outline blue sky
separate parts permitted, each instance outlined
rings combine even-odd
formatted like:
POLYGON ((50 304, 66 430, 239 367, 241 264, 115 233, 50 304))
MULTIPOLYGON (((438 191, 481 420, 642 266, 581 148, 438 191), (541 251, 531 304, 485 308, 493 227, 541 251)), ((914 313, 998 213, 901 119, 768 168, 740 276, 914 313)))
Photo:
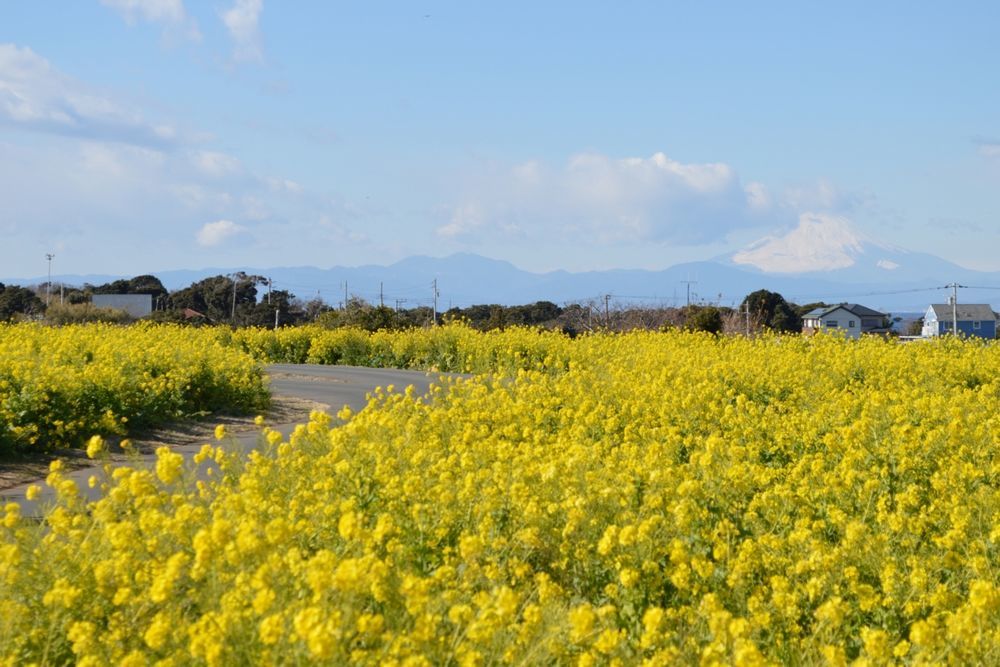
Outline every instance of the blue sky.
POLYGON ((61 4, 8 2, 0 6, 0 230, 4 240, 0 275, 40 276, 52 251, 56 273, 135 273, 180 268, 388 263, 415 254, 481 253, 530 269, 654 268, 731 253, 762 237, 783 237, 804 220, 835 220, 863 236, 914 251, 932 253, 971 268, 1000 270, 1000 93, 996 3, 601 3, 356 3, 255 0, 80 0, 61 4))

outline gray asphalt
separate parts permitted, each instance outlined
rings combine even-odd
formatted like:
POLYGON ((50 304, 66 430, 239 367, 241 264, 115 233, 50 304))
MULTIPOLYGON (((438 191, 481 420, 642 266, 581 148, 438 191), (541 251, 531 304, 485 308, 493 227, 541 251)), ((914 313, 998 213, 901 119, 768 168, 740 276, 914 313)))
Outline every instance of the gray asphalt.
MULTIPOLYGON (((411 384, 417 396, 424 396, 443 374, 393 369, 379 369, 356 367, 289 364, 276 364, 267 367, 272 395, 303 399, 329 406, 329 413, 334 414, 347 405, 356 413, 367 405, 367 396, 378 387, 386 388, 392 384, 395 391, 402 392, 411 384)), ((40 480, 0 491, 0 505, 12 501, 20 503, 23 516, 40 516, 53 497, 52 491, 42 483, 42 493, 35 501, 29 501, 25 496, 28 487, 40 480)), ((89 488, 87 482, 91 474, 103 479, 101 467, 94 465, 67 472, 65 476, 74 480, 81 491, 87 498, 93 500, 99 497, 101 490, 89 488)), ((252 431, 234 435, 227 445, 247 451, 258 445, 259 433, 252 431)), ((269 425, 287 436, 295 425, 309 419, 305 413, 289 422, 269 425)), ((204 443, 177 446, 173 449, 189 459, 199 451, 204 443)), ((155 454, 140 457, 139 464, 151 465, 155 461, 155 454)), ((136 466, 135 462, 120 461, 114 464, 136 466)))
POLYGON ((310 400, 330 406, 334 413, 347 404, 354 412, 362 409, 367 402, 366 394, 381 386, 394 385, 397 391, 403 391, 407 386, 412 384, 417 395, 424 395, 441 374, 418 371, 340 366, 327 366, 292 364, 276 364, 268 367, 272 393, 277 396, 288 396, 310 400))

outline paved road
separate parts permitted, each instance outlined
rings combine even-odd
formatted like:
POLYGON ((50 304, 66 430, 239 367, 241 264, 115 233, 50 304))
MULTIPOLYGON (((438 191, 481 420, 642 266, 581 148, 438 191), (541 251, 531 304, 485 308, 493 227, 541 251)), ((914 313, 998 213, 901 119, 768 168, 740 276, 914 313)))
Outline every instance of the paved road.
POLYGON ((275 364, 267 368, 271 378, 271 388, 274 395, 301 398, 328 405, 334 413, 347 404, 356 412, 364 407, 367 401, 366 394, 379 386, 385 387, 391 384, 399 391, 412 384, 417 394, 422 395, 428 391, 430 384, 441 375, 417 371, 339 366, 327 366, 292 364, 275 364))
MULTIPOLYGON (((417 396, 424 396, 441 374, 416 371, 338 366, 278 364, 267 367, 272 395, 303 399, 328 406, 331 413, 336 414, 345 404, 357 413, 368 403, 366 395, 377 387, 394 386, 396 391, 402 391, 409 385, 413 385, 417 396)), ((52 494, 44 484, 41 497, 34 501, 28 501, 24 495, 30 483, 0 491, 0 504, 10 501, 20 502, 24 516, 37 516, 41 514, 41 506, 51 499, 52 494)), ((81 491, 91 499, 97 499, 100 490, 88 488, 87 479, 96 473, 101 478, 99 467, 91 466, 68 472, 66 476, 75 480, 81 491)), ((258 431, 236 434, 233 445, 249 449, 257 445, 258 431)), ((286 423, 271 426, 287 435, 295 425, 309 419, 305 413, 286 423)), ((189 458, 200 450, 203 442, 179 446, 174 449, 189 458)), ((143 458, 148 462, 156 460, 152 454, 143 458)))

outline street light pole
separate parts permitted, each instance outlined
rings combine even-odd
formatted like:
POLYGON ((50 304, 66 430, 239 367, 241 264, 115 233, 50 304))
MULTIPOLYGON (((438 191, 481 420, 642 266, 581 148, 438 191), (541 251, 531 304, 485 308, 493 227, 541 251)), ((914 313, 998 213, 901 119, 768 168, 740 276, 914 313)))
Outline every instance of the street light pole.
POLYGON ((47 260, 48 264, 48 278, 46 286, 46 308, 48 308, 50 300, 51 288, 51 265, 54 254, 48 252, 45 256, 47 260))
POLYGON ((236 295, 237 297, 237 281, 239 277, 239 273, 232 275, 233 287, 233 293, 231 315, 231 322, 235 325, 236 295))

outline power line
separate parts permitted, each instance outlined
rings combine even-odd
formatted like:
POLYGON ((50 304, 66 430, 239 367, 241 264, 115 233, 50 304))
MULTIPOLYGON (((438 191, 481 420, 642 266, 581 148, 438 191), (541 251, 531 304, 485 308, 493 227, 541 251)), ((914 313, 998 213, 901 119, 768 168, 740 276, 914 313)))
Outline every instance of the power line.
POLYGON ((796 300, 815 299, 821 300, 825 299, 842 298, 861 298, 873 296, 883 296, 943 290, 950 288, 947 286, 939 286, 937 287, 915 288, 909 289, 885 291, 875 291, 864 293, 855 294, 841 293, 835 293, 824 295, 805 295, 801 294, 795 295, 791 295, 788 297, 796 300))

